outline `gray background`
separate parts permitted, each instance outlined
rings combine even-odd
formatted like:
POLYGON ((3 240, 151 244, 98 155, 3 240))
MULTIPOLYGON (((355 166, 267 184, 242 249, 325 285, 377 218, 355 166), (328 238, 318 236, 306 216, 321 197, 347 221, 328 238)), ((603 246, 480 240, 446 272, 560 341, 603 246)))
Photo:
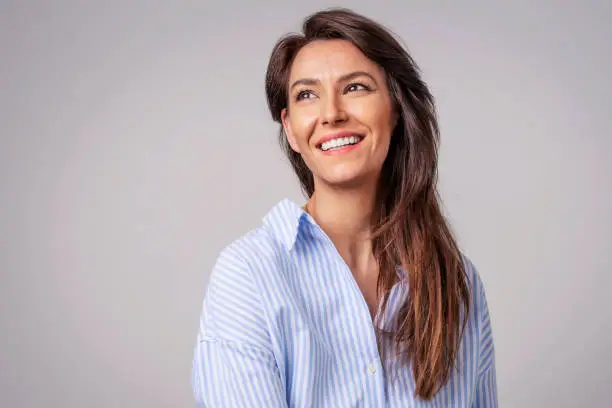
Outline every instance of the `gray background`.
POLYGON ((441 188, 447 210, 464 249, 478 267, 486 285, 496 341, 500 402, 503 407, 610 406, 612 318, 609 305, 612 265, 611 72, 612 6, 606 1, 455 2, 404 0, 377 4, 367 1, 329 3, 324 1, 239 3, 194 1, 2 2, 0 8, 0 331, 0 407, 192 407, 189 374, 200 309, 212 263, 222 247, 257 224, 268 209, 284 196, 302 202, 298 184, 276 145, 276 127, 268 117, 263 88, 264 71, 273 42, 286 31, 298 29, 303 16, 326 6, 341 4, 380 20, 400 35, 419 64, 438 101, 442 129, 441 188))

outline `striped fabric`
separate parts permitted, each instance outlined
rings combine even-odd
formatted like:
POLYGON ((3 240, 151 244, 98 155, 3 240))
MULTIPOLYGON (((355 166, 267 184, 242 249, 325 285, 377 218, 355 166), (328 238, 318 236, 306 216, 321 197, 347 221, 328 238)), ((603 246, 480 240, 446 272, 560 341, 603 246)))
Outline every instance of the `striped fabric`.
MULTIPOLYGON (((389 351, 379 354, 387 357, 385 364, 381 364, 370 313, 363 297, 350 271, 327 236, 311 217, 292 201, 285 199, 276 205, 266 216, 262 225, 224 248, 215 264, 206 293, 193 363, 192 384, 198 407, 266 407, 497 407, 494 347, 485 294, 480 278, 469 260, 465 260, 473 294, 472 306, 455 369, 447 385, 430 401, 419 400, 414 394, 415 384, 410 368, 397 366, 389 351)), ((392 328, 392 318, 407 294, 406 281, 400 280, 390 294, 387 313, 379 315, 382 327, 392 328)), ((389 344, 382 343, 383 349, 389 350, 389 344)))

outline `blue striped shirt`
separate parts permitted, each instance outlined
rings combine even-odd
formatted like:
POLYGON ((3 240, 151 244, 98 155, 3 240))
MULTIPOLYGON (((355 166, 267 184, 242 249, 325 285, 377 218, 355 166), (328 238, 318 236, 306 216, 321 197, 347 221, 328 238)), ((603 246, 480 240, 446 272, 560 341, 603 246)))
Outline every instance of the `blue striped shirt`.
MULTIPOLYGON (((309 214, 292 201, 284 199, 264 217, 263 224, 224 248, 215 263, 205 297, 193 362, 192 385, 198 407, 266 407, 497 407, 494 347, 485 293, 478 274, 470 261, 464 257, 472 295, 472 304, 454 370, 448 383, 428 402, 414 396, 415 384, 410 366, 400 367, 387 376, 384 369, 379 352, 369 309, 349 269, 328 237, 309 214)), ((408 292, 405 279, 400 279, 391 291, 385 316, 379 312, 381 326, 391 321, 408 292)), ((394 358, 389 358, 384 367, 393 370, 394 358)), ((382 347, 391 347, 383 342, 382 347)))

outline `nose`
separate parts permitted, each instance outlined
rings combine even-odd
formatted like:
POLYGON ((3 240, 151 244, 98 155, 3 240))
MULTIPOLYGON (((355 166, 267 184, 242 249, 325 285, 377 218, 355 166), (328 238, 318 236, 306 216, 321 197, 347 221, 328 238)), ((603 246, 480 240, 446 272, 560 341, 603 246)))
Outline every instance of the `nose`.
POLYGON ((331 125, 337 124, 346 121, 347 117, 346 113, 337 97, 326 98, 325 102, 321 104, 321 118, 322 124, 331 125))

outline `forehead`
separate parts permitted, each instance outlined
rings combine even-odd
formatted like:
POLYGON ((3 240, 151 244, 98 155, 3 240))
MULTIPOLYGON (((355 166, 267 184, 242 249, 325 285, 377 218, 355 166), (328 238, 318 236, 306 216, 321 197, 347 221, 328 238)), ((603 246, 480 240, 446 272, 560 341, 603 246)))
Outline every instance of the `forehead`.
POLYGON ((303 47, 297 54, 291 67, 290 76, 291 81, 302 78, 313 78, 320 79, 337 77, 355 71, 364 71, 376 75, 382 75, 382 71, 378 65, 369 59, 354 45, 350 41, 333 39, 335 40, 318 40, 310 43, 303 47))

